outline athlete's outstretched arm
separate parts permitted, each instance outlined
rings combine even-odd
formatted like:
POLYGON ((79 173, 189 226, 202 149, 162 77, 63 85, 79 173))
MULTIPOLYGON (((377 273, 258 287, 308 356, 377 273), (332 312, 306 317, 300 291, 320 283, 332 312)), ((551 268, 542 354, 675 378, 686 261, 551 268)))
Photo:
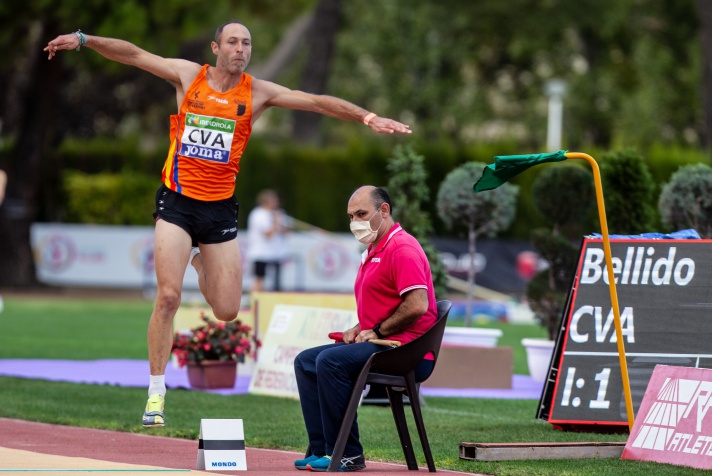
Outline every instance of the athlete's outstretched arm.
MULTIPOLYGON (((201 67, 197 64, 183 59, 167 59, 146 51, 127 41, 118 39, 82 34, 86 41, 83 46, 94 50, 108 59, 140 68, 175 84, 181 84, 181 75, 194 76, 201 67)), ((44 49, 48 54, 50 60, 61 50, 70 50, 80 48, 80 35, 73 33, 61 35, 49 42, 44 49)))
POLYGON ((409 126, 391 119, 380 117, 352 103, 336 97, 325 95, 316 95, 290 89, 268 81, 254 79, 252 87, 253 91, 253 105, 254 117, 258 118, 265 109, 272 106, 315 112, 343 120, 364 121, 375 133, 390 134, 395 132, 408 134, 412 132, 409 126))

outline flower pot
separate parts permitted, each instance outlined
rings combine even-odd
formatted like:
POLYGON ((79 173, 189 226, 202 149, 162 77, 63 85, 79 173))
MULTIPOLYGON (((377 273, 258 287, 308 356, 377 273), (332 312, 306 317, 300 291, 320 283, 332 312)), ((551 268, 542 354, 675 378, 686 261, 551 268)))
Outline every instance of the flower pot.
POLYGON ((227 361, 209 360, 198 362, 188 362, 187 365, 188 378, 190 386, 197 389, 209 389, 234 388, 236 380, 237 368, 237 362, 231 360, 227 361))
POLYGON ((530 375, 533 381, 538 382, 544 382, 548 375, 549 367, 555 343, 555 341, 551 340, 536 338, 525 338, 520 341, 525 348, 527 355, 528 367, 530 375))

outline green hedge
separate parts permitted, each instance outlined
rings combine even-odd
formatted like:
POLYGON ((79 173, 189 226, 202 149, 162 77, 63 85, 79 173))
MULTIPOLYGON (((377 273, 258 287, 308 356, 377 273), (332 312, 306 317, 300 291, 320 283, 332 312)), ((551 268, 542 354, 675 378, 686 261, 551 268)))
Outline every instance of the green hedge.
POLYGON ((154 198, 159 182, 154 178, 142 173, 130 171, 125 171, 121 173, 110 173, 88 174, 76 171, 67 171, 64 177, 64 184, 68 198, 66 206, 68 222, 123 225, 149 225, 153 223, 152 213, 154 209, 154 198))
MULTIPOLYGON (((286 211, 301 220, 331 231, 347 231, 346 203, 352 191, 362 184, 386 185, 389 179, 386 164, 394 145, 412 138, 377 138, 373 140, 356 140, 336 146, 322 147, 297 145, 289 143, 275 145, 264 139, 253 137, 241 162, 241 169, 236 181, 236 196, 241 205, 239 227, 244 229, 248 212, 254 207, 256 194, 265 187, 280 191, 286 211)), ((152 224, 153 195, 159 184, 164 150, 153 153, 141 152, 135 142, 93 141, 89 143, 72 142, 62 147, 60 153, 66 172, 65 178, 67 218, 69 222, 144 224, 152 224), (97 172, 90 175, 75 170, 97 172)), ((424 156, 431 196, 429 206, 436 234, 442 236, 449 234, 435 207, 435 197, 444 178, 451 170, 468 161, 492 162, 494 156, 538 152, 534 150, 523 150, 512 143, 482 144, 466 147, 457 147, 442 143, 420 143, 415 146, 415 152, 424 156)), ((548 165, 534 167, 511 181, 521 187, 513 226, 501 236, 529 239, 531 229, 544 225, 544 221, 532 203, 531 186, 539 172, 548 165)), ((642 154, 649 166, 656 185, 656 200, 662 184, 682 165, 707 161, 705 154, 696 150, 656 146, 642 154)), ((586 151, 600 162, 605 151, 586 151)))

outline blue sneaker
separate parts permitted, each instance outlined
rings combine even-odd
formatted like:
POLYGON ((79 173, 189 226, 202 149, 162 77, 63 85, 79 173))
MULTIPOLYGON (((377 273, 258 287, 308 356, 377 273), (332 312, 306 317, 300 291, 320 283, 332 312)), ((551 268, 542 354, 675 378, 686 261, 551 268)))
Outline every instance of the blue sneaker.
POLYGON ((308 469, 307 465, 321 458, 320 456, 312 455, 302 459, 295 460, 294 464, 297 469, 302 470, 306 470, 308 469))
MULTIPOLYGON (((338 470, 340 472, 356 471, 365 469, 366 468, 364 455, 358 455, 351 457, 342 457, 338 470)), ((326 472, 331 462, 331 456, 324 456, 306 465, 308 470, 320 472, 326 472)))

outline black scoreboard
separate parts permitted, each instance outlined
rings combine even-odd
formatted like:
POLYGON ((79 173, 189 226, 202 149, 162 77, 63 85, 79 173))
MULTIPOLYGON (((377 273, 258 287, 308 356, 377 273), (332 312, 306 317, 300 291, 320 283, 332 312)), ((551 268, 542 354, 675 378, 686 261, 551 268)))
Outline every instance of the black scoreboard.
MULTIPOLYGON (((712 240, 611 239, 612 265, 615 278, 633 407, 636 413, 656 364, 712 368, 712 240)), ((579 261, 539 405, 537 417, 562 429, 596 431, 627 431, 628 425, 605 256, 602 239, 584 238, 579 261)))

